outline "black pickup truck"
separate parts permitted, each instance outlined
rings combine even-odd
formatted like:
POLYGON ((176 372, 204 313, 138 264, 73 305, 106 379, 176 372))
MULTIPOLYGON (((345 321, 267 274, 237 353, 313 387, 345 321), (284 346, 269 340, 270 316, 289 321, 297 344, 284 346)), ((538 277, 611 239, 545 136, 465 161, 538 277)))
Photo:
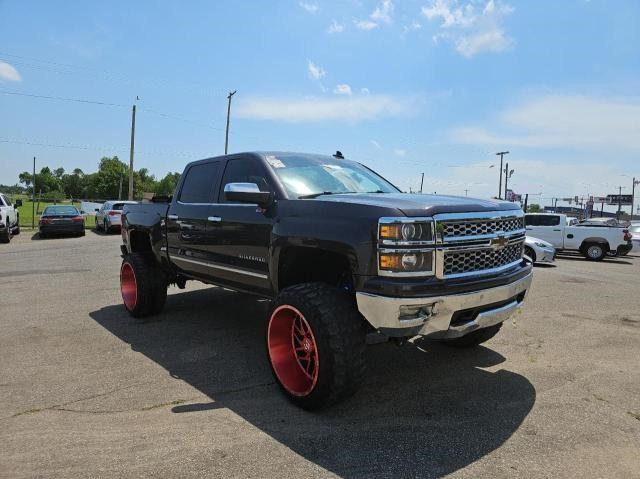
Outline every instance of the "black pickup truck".
POLYGON ((399 341, 420 335, 459 347, 473 347, 496 335, 504 321, 521 308, 532 279, 532 265, 522 258, 525 228, 522 210, 513 203, 444 196, 406 194, 365 166, 338 156, 275 152, 252 152, 217 157, 188 163, 172 198, 126 206, 122 217, 123 259, 120 278, 124 306, 134 317, 143 318, 162 311, 170 283, 183 289, 187 280, 195 280, 271 299, 272 305, 265 329, 267 351, 275 378, 288 398, 303 408, 313 409, 336 402, 354 392, 364 375, 364 345, 391 339, 399 341))

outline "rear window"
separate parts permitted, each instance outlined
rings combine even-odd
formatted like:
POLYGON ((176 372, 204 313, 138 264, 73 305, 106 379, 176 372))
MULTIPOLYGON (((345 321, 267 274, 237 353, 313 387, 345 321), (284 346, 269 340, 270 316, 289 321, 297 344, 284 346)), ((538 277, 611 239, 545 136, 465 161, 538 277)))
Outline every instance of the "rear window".
POLYGON ((186 174, 181 190, 179 200, 184 203, 211 203, 214 185, 217 179, 219 164, 218 162, 211 162, 209 163, 197 164, 190 167, 186 174))
POLYGON ((527 226, 556 226, 560 224, 560 216, 550 215, 525 215, 525 222, 527 226))
POLYGON ((122 203, 115 203, 111 208, 111 210, 121 211, 123 208, 124 204, 122 203))
POLYGON ((79 215, 79 211, 75 207, 71 206, 49 206, 45 208, 42 216, 59 215, 79 215))

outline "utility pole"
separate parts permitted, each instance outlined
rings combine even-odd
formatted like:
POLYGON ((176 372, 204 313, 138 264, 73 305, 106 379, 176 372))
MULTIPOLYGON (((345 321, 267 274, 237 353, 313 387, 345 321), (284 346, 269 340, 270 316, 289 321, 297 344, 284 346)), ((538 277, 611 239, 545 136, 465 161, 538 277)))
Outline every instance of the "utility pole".
POLYGON ((226 123, 225 144, 225 148, 224 150, 225 156, 228 152, 228 145, 229 131, 230 115, 231 101, 232 97, 236 92, 238 90, 234 90, 234 91, 229 93, 228 98, 227 96, 228 101, 227 118, 226 123))
POLYGON ((424 193, 423 192, 423 186, 424 176, 424 172, 423 172, 421 177, 420 194, 424 193))
POLYGON ((132 105, 132 115, 131 134, 130 153, 129 176, 128 200, 133 200, 134 176, 133 177, 134 165, 134 157, 135 135, 136 104, 132 105))
POLYGON ((36 158, 34 155, 33 160, 33 171, 32 192, 32 229, 35 229, 35 199, 36 177, 36 158))
POLYGON ((503 151, 495 153, 497 154, 495 155, 500 156, 500 173, 499 184, 498 199, 501 199, 502 191, 502 183, 503 157, 505 154, 509 154, 509 151, 503 151))
POLYGON ((623 186, 619 186, 618 210, 616 214, 616 219, 620 220, 621 212, 621 192, 622 188, 624 188, 623 186))
POLYGON ((523 209, 526 214, 528 206, 528 201, 529 193, 526 193, 525 196, 524 205, 523 209))
POLYGON ((631 216, 630 220, 633 221, 634 214, 633 207, 634 209, 635 191, 635 187, 636 185, 640 185, 640 180, 636 180, 635 176, 633 179, 632 188, 631 210, 631 216))
POLYGON ((121 200, 122 191, 123 183, 123 175, 121 174, 119 186, 118 200, 121 200))
POLYGON ((465 197, 469 196, 468 195, 468 191, 470 190, 466 189, 464 190, 465 192, 465 197))

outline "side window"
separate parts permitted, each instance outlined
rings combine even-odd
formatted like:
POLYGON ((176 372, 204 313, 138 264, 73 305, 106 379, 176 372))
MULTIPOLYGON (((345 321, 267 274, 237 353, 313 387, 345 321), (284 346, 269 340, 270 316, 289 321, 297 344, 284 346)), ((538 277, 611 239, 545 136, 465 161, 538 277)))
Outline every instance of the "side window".
POLYGON ((218 178, 219 162, 211 162, 195 165, 190 167, 186 174, 178 200, 185 203, 212 203, 212 194, 213 188, 218 178))
POLYGON ((558 216, 545 216, 544 219, 543 225, 548 226, 556 226, 560 224, 560 217, 558 216))
POLYGON ((525 219, 526 226, 540 226, 540 221, 538 220, 542 217, 535 215, 527 215, 526 214, 525 219))
POLYGON ((220 202, 227 202, 224 198, 224 186, 230 183, 253 183, 257 185, 261 191, 271 191, 264 167, 258 160, 252 159, 236 159, 228 161, 221 184, 220 197, 220 202))
POLYGON ((0 206, 7 206, 8 204, 3 195, 0 195, 0 206))

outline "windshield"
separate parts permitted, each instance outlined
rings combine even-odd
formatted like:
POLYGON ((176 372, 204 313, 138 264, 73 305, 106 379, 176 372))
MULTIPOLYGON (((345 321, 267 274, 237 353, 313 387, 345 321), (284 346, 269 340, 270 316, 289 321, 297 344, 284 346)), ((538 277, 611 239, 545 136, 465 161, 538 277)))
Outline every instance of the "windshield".
POLYGON ((78 215, 79 213, 75 207, 71 206, 49 206, 43 211, 43 216, 54 215, 78 215))
POLYGON ((266 159, 282 182, 290 197, 297 198, 322 194, 359 193, 397 193, 399 190, 386 180, 367 168, 356 162, 342 159, 339 160, 324 156, 268 155, 266 159))

